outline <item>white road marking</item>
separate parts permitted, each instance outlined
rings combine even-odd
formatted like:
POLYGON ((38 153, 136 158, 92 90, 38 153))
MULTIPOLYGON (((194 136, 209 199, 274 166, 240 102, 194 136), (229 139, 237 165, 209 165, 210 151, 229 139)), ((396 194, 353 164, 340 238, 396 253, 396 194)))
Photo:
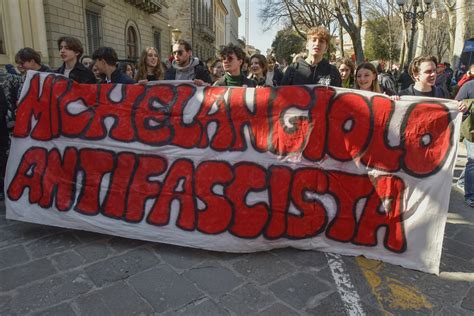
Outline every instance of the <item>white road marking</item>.
POLYGON ((343 261, 341 256, 337 254, 326 253, 326 255, 331 272, 336 284, 338 291, 343 302, 347 312, 349 315, 360 316, 366 315, 362 307, 360 302, 360 298, 354 286, 351 282, 349 274, 346 272, 345 265, 343 261))
POLYGON ((442 272, 438 275, 441 279, 457 281, 461 281, 474 282, 474 273, 456 272, 442 272))

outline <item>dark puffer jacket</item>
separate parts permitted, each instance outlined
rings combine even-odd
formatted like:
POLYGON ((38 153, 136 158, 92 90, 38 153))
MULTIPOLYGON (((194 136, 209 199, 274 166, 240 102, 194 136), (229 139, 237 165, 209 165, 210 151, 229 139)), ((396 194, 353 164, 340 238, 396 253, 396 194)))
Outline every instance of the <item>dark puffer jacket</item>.
MULTIPOLYGON (((69 74, 69 78, 79 83, 82 83, 93 84, 97 83, 97 79, 95 77, 93 72, 89 69, 85 67, 82 63, 78 62, 77 61, 73 68, 69 74)), ((65 65, 63 62, 63 65, 54 72, 56 73, 63 74, 64 76, 65 70, 65 65)))

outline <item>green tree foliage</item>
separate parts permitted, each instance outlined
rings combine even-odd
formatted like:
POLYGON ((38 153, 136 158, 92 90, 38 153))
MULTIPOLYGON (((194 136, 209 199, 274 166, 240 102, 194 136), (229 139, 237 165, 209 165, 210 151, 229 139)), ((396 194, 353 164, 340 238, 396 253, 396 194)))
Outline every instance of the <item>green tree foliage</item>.
POLYGON ((305 45, 304 39, 295 32, 290 29, 279 30, 272 44, 277 60, 282 61, 280 60, 285 60, 289 63, 291 63, 292 59, 291 55, 299 53, 304 49, 304 43, 305 45))
POLYGON ((382 18, 375 18, 366 21, 365 44, 364 48, 365 56, 368 60, 379 60, 394 61, 398 59, 400 54, 400 50, 398 42, 398 36, 400 35, 390 31, 387 27, 387 21, 382 18))

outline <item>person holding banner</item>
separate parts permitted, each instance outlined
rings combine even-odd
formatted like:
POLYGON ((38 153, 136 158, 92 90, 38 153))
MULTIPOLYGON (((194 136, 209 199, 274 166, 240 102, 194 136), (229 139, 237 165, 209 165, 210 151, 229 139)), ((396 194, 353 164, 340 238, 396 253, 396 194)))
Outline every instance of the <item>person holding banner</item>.
POLYGON ((105 75, 105 83, 119 83, 132 84, 137 83, 132 78, 121 72, 117 65, 118 58, 115 50, 111 47, 98 47, 92 56, 93 61, 94 60, 97 70, 101 75, 105 75))
POLYGON ((250 87, 256 87, 256 82, 251 79, 247 78, 241 71, 246 55, 240 46, 234 45, 232 42, 227 45, 222 47, 219 53, 222 61, 225 73, 224 76, 214 83, 214 86, 227 86, 250 87))
POLYGON ((212 80, 207 68, 198 58, 193 56, 191 46, 186 40, 178 40, 173 46, 173 50, 172 54, 174 59, 171 66, 165 74, 165 80, 193 80, 196 85, 201 85, 212 84, 212 80))
POLYGON ((382 92, 379 85, 378 80, 378 76, 376 68, 373 64, 368 62, 364 62, 359 65, 356 70, 355 77, 356 77, 355 84, 355 88, 361 90, 373 92, 380 93, 382 92))
POLYGON ((308 56, 306 59, 302 59, 288 67, 282 80, 281 85, 297 85, 320 84, 341 87, 342 82, 339 72, 336 67, 330 64, 324 57, 324 55, 328 50, 330 39, 330 35, 327 29, 321 26, 311 28, 307 33, 307 39, 306 48, 308 51, 308 56))
POLYGON ((15 61, 20 72, 20 75, 16 74, 8 74, 2 85, 5 98, 5 102, 7 119, 7 125, 10 129, 14 126, 16 118, 17 103, 20 96, 21 90, 28 70, 31 70, 43 72, 49 72, 51 71, 49 67, 41 63, 41 54, 29 47, 25 47, 18 51, 15 56, 15 61))
POLYGON ((61 59, 63 60, 63 65, 55 71, 55 72, 63 75, 79 83, 96 84, 96 79, 94 75, 90 69, 86 67, 81 63, 79 61, 84 51, 82 44, 78 39, 73 37, 63 36, 58 39, 57 43, 61 59))
POLYGON ((160 58, 157 49, 154 47, 146 47, 142 52, 139 60, 138 67, 138 71, 135 78, 140 84, 145 84, 151 81, 164 80, 164 71, 162 67, 160 58))
POLYGON ((111 83, 134 84, 137 82, 122 72, 117 66, 118 58, 117 54, 113 48, 109 47, 99 47, 93 54, 92 58, 99 73, 105 76, 105 83, 111 83))
POLYGON ((266 76, 268 68, 268 66, 266 58, 261 54, 255 54, 251 56, 250 61, 251 59, 250 68, 251 74, 247 77, 257 82, 258 87, 269 86, 273 86, 273 83, 269 84, 271 85, 266 85, 266 76))
POLYGON ((414 80, 414 84, 412 84, 407 88, 400 91, 399 96, 407 95, 430 97, 445 98, 449 98, 442 89, 436 86, 437 70, 437 61, 436 57, 432 56, 421 56, 414 58, 410 65, 408 70, 410 75, 414 80))

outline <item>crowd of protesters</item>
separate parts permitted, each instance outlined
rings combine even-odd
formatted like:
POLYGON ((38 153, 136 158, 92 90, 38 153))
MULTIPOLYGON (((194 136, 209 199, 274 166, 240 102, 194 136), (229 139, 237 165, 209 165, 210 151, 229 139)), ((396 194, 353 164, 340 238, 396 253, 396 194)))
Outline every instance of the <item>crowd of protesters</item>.
MULTIPOLYGON (((307 32, 306 53, 297 54, 290 65, 282 67, 272 55, 253 54, 249 57, 239 45, 229 44, 222 47, 215 57, 204 62, 194 55, 191 45, 186 40, 179 40, 172 47, 170 59, 162 62, 157 48, 147 46, 142 52, 136 64, 128 62, 119 62, 116 51, 110 47, 100 47, 90 56, 85 56, 82 43, 74 37, 65 36, 58 39, 57 43, 60 57, 63 62, 59 68, 54 70, 41 63, 41 55, 29 47, 18 51, 15 57, 16 69, 11 65, 5 66, 8 73, 0 88, 0 176, 3 180, 8 149, 9 130, 14 125, 17 103, 27 70, 59 73, 79 83, 92 84, 103 83, 144 84, 159 80, 173 80, 188 81, 200 86, 274 87, 284 85, 297 85, 320 84, 382 93, 397 99, 402 95, 463 99, 474 98, 474 63, 468 70, 465 66, 453 71, 448 63, 439 63, 433 56, 418 56, 400 73, 393 74, 386 70, 383 62, 374 63, 364 62, 357 65, 349 58, 340 59, 334 65, 325 58, 329 48, 330 34, 324 27, 314 27, 307 32)), ((474 143, 465 140, 468 151, 468 162, 460 184, 464 186, 466 203, 474 208, 474 143)), ((460 102, 459 110, 466 111, 465 106, 460 102)))

